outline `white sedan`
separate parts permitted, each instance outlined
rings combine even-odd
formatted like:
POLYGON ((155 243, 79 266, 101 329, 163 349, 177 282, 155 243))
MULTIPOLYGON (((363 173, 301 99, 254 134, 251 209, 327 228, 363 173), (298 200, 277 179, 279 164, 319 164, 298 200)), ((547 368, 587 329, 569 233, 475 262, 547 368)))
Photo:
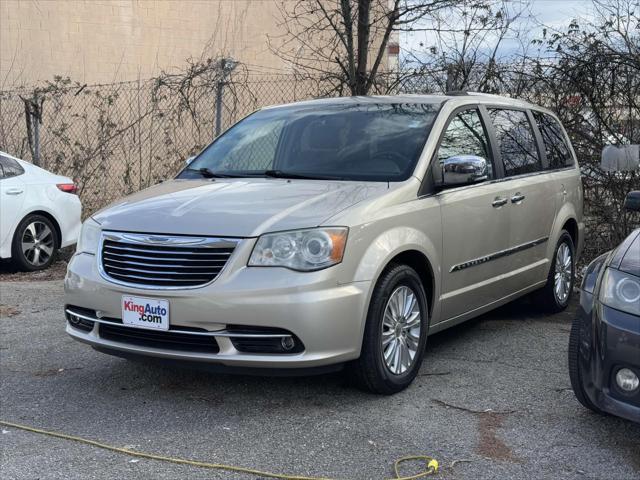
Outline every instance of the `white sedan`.
POLYGON ((77 188, 71 179, 54 174, 0 151, 0 258, 5 259, 10 258, 19 269, 30 271, 45 269, 53 262, 57 250, 76 243, 81 225, 81 202, 76 194, 77 188))

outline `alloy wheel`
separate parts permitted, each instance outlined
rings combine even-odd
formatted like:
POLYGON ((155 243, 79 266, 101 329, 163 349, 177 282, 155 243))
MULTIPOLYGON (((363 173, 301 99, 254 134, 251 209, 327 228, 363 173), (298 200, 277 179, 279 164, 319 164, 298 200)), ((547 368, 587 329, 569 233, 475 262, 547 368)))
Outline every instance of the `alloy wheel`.
POLYGON ((55 238, 51 229, 46 223, 39 221, 29 223, 23 232, 21 242, 22 251, 27 262, 35 267, 39 267, 46 264, 53 254, 55 238))
POLYGON ((554 287, 554 291, 557 299, 560 303, 564 304, 567 300, 571 292, 570 292, 573 276, 573 263, 571 249, 566 243, 562 243, 559 247, 556 256, 555 268, 554 287))
POLYGON ((418 351, 421 331, 422 315, 417 297, 411 288, 403 285, 395 289, 389 297, 384 311, 382 325, 382 353, 385 365, 390 372, 396 375, 400 375, 406 372, 412 365, 418 351))

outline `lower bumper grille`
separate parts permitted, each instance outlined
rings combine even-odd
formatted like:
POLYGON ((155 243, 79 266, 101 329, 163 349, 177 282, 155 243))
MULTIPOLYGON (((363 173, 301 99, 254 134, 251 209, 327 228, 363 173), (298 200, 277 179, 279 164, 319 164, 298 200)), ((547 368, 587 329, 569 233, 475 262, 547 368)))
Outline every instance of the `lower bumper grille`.
POLYGON ((180 351, 207 353, 215 354, 219 353, 219 347, 215 339, 209 336, 201 336, 172 332, 146 330, 105 324, 99 324, 99 335, 103 339, 121 343, 146 347, 180 351))

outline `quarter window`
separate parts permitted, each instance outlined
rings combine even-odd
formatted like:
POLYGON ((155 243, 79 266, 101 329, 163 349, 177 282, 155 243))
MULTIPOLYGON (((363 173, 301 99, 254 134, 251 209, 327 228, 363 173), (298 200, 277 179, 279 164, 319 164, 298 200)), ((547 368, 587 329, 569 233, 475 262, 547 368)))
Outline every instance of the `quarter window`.
POLYGON ((573 166, 574 160, 565 135, 559 123, 552 116, 534 111, 533 115, 539 127, 545 149, 549 169, 558 169, 573 166))
POLYGON ((24 169, 20 165, 20 164, 13 159, 3 155, 0 155, 0 178, 7 178, 21 175, 24 173, 24 169))
POLYGON ((444 132, 438 152, 438 161, 441 163, 448 158, 460 155, 472 155, 484 158, 489 166, 488 173, 488 179, 494 178, 493 167, 486 134, 477 108, 459 112, 451 121, 444 132))
POLYGON ((498 109, 489 109, 489 114, 495 130, 499 149, 507 177, 542 171, 542 166, 533 131, 528 119, 526 112, 518 110, 498 109))

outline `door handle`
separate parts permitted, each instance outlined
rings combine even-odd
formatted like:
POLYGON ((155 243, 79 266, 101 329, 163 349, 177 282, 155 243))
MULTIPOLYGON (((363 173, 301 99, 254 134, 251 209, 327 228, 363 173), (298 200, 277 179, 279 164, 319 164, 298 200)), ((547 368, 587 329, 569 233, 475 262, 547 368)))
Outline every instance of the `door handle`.
POLYGON ((513 197, 512 195, 511 202, 513 203, 517 203, 522 202, 525 198, 525 196, 518 192, 513 197))
POLYGON ((492 202, 492 206, 495 208, 499 208, 507 204, 508 203, 508 199, 506 198, 495 197, 497 198, 492 202))
POLYGON ((7 195, 18 195, 23 193, 23 190, 18 188, 11 188, 13 189, 8 189, 6 192, 7 195))

